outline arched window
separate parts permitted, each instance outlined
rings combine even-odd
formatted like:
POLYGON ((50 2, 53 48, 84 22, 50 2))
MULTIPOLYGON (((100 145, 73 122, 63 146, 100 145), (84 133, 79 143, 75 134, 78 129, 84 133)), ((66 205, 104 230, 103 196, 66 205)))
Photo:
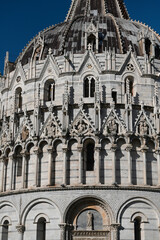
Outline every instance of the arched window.
POLYGON ((89 48, 89 44, 94 52, 96 51, 96 39, 95 35, 91 34, 90 34, 87 39, 87 45, 89 48))
POLYGON ((141 240, 141 217, 136 217, 134 220, 134 236, 135 234, 134 240, 141 240))
POLYGON ((22 109, 22 89, 19 87, 18 87, 15 92, 15 105, 17 109, 22 109))
POLYGON ((5 220, 2 226, 2 236, 1 240, 8 240, 8 236, 9 226, 9 221, 7 220, 5 220))
POLYGON ((94 97, 95 89, 95 79, 91 76, 86 78, 85 77, 84 84, 84 97, 94 97))
POLYGON ((55 99, 55 84, 53 80, 49 80, 45 83, 44 90, 44 100, 47 101, 54 101, 55 99))
POLYGON ((147 55, 150 56, 151 54, 151 42, 147 37, 145 40, 145 50, 147 55))
POLYGON ((115 104, 117 104, 117 90, 116 92, 113 88, 112 93, 112 98, 115 104))
POLYGON ((46 219, 42 217, 40 218, 39 219, 37 223, 37 240, 46 240, 46 219))
POLYGON ((84 160, 85 164, 86 168, 85 166, 86 171, 94 171, 94 151, 95 145, 93 141, 91 140, 87 140, 84 145, 84 160))
POLYGON ((16 156, 16 176, 18 177, 22 176, 22 159, 21 150, 22 150, 21 146, 18 146, 15 151, 16 153, 15 158, 16 156))
POLYGON ((125 88, 124 86, 125 90, 126 95, 127 94, 131 94, 132 97, 134 95, 133 88, 133 84, 134 80, 133 77, 127 77, 125 80, 125 88))

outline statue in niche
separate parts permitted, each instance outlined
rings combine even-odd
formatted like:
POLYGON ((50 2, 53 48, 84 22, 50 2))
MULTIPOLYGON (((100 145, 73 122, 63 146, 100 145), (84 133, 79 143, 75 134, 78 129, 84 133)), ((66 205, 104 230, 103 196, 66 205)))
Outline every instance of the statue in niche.
POLYGON ((1 144, 4 145, 6 143, 7 139, 7 135, 8 135, 6 131, 4 131, 1 136, 1 144))
POLYGON ((28 130, 27 126, 24 126, 22 130, 21 136, 22 140, 23 141, 27 140, 27 139, 29 136, 29 128, 28 130))
POLYGON ((87 217, 87 230, 93 230, 93 214, 89 211, 88 210, 87 217))
POLYGON ((139 128, 139 133, 142 135, 147 135, 148 133, 148 126, 146 121, 144 117, 145 116, 142 116, 140 121, 139 128))

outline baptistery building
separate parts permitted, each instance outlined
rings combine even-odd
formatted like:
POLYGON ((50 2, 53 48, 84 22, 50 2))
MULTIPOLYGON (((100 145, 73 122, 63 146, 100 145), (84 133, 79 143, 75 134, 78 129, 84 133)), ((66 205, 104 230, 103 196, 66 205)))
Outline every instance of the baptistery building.
POLYGON ((153 240, 160 240, 160 88, 160 36, 152 29, 143 23, 131 20, 123 0, 72 0, 68 14, 64 22, 50 27, 38 33, 27 45, 14 63, 9 61, 9 53, 7 52, 4 65, 4 74, 0 78, 0 240, 153 240))

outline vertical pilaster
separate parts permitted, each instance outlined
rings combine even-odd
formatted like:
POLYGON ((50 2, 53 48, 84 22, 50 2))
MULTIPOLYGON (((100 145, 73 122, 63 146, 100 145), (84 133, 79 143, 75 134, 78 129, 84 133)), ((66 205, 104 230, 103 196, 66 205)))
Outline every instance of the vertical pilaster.
POLYGON ((112 183, 115 183, 116 181, 116 153, 117 145, 116 144, 112 144, 111 148, 112 154, 112 183))
POLYGON ((35 175, 34 186, 37 187, 38 185, 38 177, 39 173, 38 175, 39 171, 39 149, 37 148, 34 149, 35 157, 35 175))
POLYGON ((13 184, 13 167, 14 157, 13 152, 9 154, 9 158, 10 170, 10 187, 9 185, 10 190, 12 190, 13 184))
POLYGON ((96 159, 96 183, 99 184, 101 183, 101 178, 100 174, 101 168, 101 158, 100 149, 101 151, 100 145, 99 145, 95 147, 96 159))
POLYGON ((65 184, 66 186, 67 182, 67 148, 65 145, 63 148, 63 184, 65 184))
POLYGON ((157 166, 158 180, 158 186, 160 186, 160 149, 156 151, 157 157, 157 166))
POLYGON ((22 175, 21 184, 21 188, 25 188, 26 184, 25 183, 25 179, 26 165, 26 151, 22 150, 24 151, 21 151, 22 159, 22 175))
POLYGON ((128 144, 126 148, 128 160, 128 184, 131 185, 132 183, 132 158, 131 154, 132 146, 131 144, 128 144))
POLYGON ((3 192, 4 188, 4 173, 5 163, 5 159, 3 155, 0 159, 1 165, 1 182, 0 191, 3 192))
POLYGON ((53 148, 51 146, 47 149, 48 151, 48 156, 49 154, 48 159, 48 186, 51 186, 52 184, 52 164, 53 160, 52 162, 53 156, 53 148))
POLYGON ((59 226, 61 230, 61 240, 66 240, 66 223, 62 223, 60 224, 59 225, 59 226))
POLYGON ((118 240, 119 238, 119 230, 120 224, 113 224, 111 225, 112 229, 112 240, 118 240))
POLYGON ((79 157, 79 183, 82 184, 83 184, 83 156, 82 152, 83 148, 82 145, 79 145, 77 151, 78 149, 79 157))
POLYGON ((147 146, 143 145, 145 146, 142 146, 141 151, 143 155, 143 171, 144 185, 147 185, 147 156, 146 158, 147 148, 148 150, 147 146))

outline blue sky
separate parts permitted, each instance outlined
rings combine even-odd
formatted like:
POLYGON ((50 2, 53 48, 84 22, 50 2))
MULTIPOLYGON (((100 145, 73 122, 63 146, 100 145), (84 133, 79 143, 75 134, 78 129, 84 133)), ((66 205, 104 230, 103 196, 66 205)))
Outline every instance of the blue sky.
MULTIPOLYGON (((15 61, 21 51, 28 42, 32 38, 40 31, 47 27, 57 23, 63 22, 70 6, 71 0, 44 0, 46 1, 38 0, 27 0, 29 1, 21 0, 2 0, 0 6, 0 72, 3 72, 4 59, 6 51, 9 51, 10 57, 10 61, 15 61)), ((125 0, 126 5, 131 18, 135 20, 139 20, 147 24, 159 33, 160 33, 160 15, 159 11, 160 7, 160 0, 135 0, 133 1, 129 0, 125 0)))

